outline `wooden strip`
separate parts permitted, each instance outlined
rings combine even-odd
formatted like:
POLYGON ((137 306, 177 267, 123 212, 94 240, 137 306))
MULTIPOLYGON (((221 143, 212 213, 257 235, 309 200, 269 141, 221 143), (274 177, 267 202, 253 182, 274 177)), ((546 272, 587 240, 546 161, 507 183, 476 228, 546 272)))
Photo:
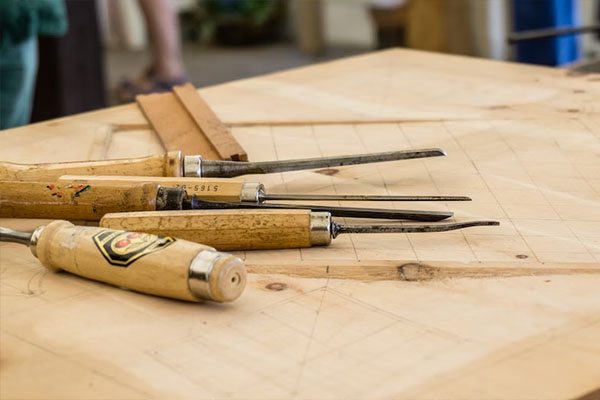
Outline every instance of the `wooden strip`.
POLYGON ((228 129, 221 121, 206 102, 201 97, 192 84, 188 83, 181 86, 177 86, 173 88, 173 92, 188 112, 202 133, 212 145, 222 160, 230 159, 236 161, 247 161, 248 159, 246 152, 230 133, 228 129))
POLYGON ((182 106, 176 96, 172 93, 161 93, 157 94, 141 95, 136 98, 138 104, 158 135, 164 148, 168 151, 185 150, 187 154, 199 154, 208 159, 220 159, 219 154, 205 136, 201 134, 198 127, 189 114, 182 106))
POLYGON ((218 118, 208 105, 198 94, 195 88, 190 84, 173 88, 173 93, 163 93, 137 96, 136 101, 158 135, 163 145, 167 151, 182 150, 187 154, 200 154, 206 159, 217 159, 243 161, 248 159, 246 152, 230 133, 228 129, 218 118))
POLYGON ((501 278, 523 276, 565 275, 578 274, 599 274, 600 270, 591 264, 555 264, 537 268, 533 268, 529 265, 518 266, 513 263, 503 265, 469 266, 469 264, 435 262, 436 266, 429 265, 424 263, 376 260, 372 261, 345 261, 333 262, 313 261, 270 263, 245 262, 248 273, 263 274, 278 274, 306 278, 318 278, 347 279, 365 281, 373 281, 390 280, 419 282, 455 278, 501 278))

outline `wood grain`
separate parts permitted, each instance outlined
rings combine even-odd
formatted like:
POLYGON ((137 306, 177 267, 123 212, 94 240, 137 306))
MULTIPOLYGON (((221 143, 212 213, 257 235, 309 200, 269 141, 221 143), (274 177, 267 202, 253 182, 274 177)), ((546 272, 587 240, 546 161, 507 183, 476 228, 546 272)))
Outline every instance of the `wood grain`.
POLYGON ((221 159, 226 160, 230 159, 234 161, 247 161, 248 157, 245 151, 231 134, 227 126, 223 124, 209 106, 199 95, 193 85, 189 83, 181 86, 175 86, 172 91, 189 113, 202 133, 208 140, 218 154, 221 159))
POLYGON ((190 85, 177 88, 171 93, 158 93, 146 95, 140 95, 136 97, 137 103, 161 140, 162 145, 169 151, 182 150, 187 155, 202 155, 205 159, 248 160, 245 152, 210 108, 199 96, 194 88, 190 85))
POLYGON ((220 250, 284 249, 310 247, 310 210, 185 210, 183 211, 149 212, 141 213, 118 213, 105 215, 100 222, 100 226, 112 229, 130 230, 177 237, 187 240, 205 244, 220 250))
POLYGON ((523 276, 540 276, 590 274, 595 275, 600 274, 600 269, 584 264, 575 265, 569 264, 553 265, 537 268, 532 268, 525 264, 520 265, 506 264, 489 265, 485 267, 467 266, 456 263, 444 263, 436 262, 434 266, 409 260, 405 261, 379 260, 358 263, 338 261, 334 260, 325 264, 319 261, 310 261, 282 264, 268 261, 262 262, 253 262, 247 265, 248 271, 252 273, 263 274, 281 274, 295 277, 310 278, 348 279, 368 282, 385 280, 394 281, 424 282, 429 281, 464 278, 482 279, 487 278, 503 278, 523 276))
POLYGON ((151 183, 142 183, 129 186, 115 185, 62 184, 55 182, 24 182, 0 181, 0 218, 40 218, 97 221, 104 215, 111 212, 130 211, 148 211, 156 209, 156 198, 159 185, 151 183))
MULTIPOLYGON (((600 78, 598 74, 572 75, 567 70, 395 49, 205 88, 199 91, 224 124, 266 124, 262 126, 233 126, 232 133, 254 161, 346 154, 423 147, 442 147, 450 154, 444 158, 245 177, 263 183, 273 193, 451 194, 472 196, 473 202, 440 204, 367 204, 371 206, 454 210, 457 220, 498 219, 502 226, 428 235, 342 235, 328 247, 273 251, 259 250, 237 253, 253 271, 242 299, 231 304, 194 304, 141 295, 67 274, 48 274, 22 245, 0 244, 0 397, 5 398, 186 398, 447 398, 466 399, 577 398, 598 389, 600 357, 596 340, 600 332, 599 253, 600 78), (396 267, 413 262, 435 268, 431 279, 400 280, 396 267)), ((147 122, 137 105, 127 105, 0 132, 0 160, 25 163, 82 160, 95 143, 97 129, 114 123, 140 127, 113 134, 108 158, 136 157, 165 152, 154 132, 141 126, 147 122)), ((32 229, 41 221, 2 219, 2 226, 32 229)))
POLYGON ((207 200, 220 201, 240 202, 243 182, 226 179, 200 178, 193 178, 187 177, 181 178, 141 176, 106 176, 66 175, 59 178, 59 181, 64 183, 91 184, 103 184, 128 186, 134 184, 146 182, 152 182, 165 187, 173 187, 185 189, 190 198, 194 195, 207 200))
POLYGON ((10 180, 17 181, 53 181, 64 175, 116 175, 169 176, 176 177, 181 176, 181 154, 177 151, 160 155, 123 159, 67 162, 24 164, 5 162, 0 162, 0 180, 6 181, 10 180))

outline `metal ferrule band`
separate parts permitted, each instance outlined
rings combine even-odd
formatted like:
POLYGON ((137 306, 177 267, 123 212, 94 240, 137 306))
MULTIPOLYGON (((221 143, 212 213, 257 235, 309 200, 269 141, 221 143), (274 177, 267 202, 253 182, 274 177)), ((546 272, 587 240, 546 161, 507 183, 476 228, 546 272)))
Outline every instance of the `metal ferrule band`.
POLYGON ((261 183, 249 182, 244 182, 242 186, 241 195, 241 199, 240 197, 241 202, 246 202, 257 203, 261 202, 261 194, 264 194, 264 187, 261 183))
POLYGON ((316 246, 322 246, 329 245, 332 239, 331 228, 331 214, 328 212, 311 212, 310 217, 310 227, 309 236, 311 245, 316 246))
POLYGON ((184 156, 183 169, 183 177, 202 177, 202 157, 199 155, 194 155, 190 156, 184 156))
POLYGON ((41 226, 37 228, 36 228, 31 235, 29 246, 31 252, 37 259, 37 245, 41 234, 45 227, 46 226, 41 226))
POLYGON ((191 263, 189 269, 188 282, 188 286, 193 295, 200 299, 215 300, 212 294, 210 286, 210 276, 213 268, 217 261, 222 258, 229 255, 226 253, 218 252, 213 249, 207 249, 198 253, 191 263))

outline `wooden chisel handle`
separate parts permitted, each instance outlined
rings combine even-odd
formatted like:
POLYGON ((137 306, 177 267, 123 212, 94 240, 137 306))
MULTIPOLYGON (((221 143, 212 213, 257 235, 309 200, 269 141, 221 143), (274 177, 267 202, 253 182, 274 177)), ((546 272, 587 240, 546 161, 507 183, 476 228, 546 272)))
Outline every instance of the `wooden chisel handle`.
POLYGON ((135 230, 160 235, 171 235, 195 242, 201 242, 220 250, 242 250, 298 248, 329 244, 331 240, 330 226, 331 222, 329 213, 306 210, 186 210, 182 211, 140 212, 108 214, 101 219, 100 226, 113 229, 135 230))
POLYGON ((228 179, 184 177, 169 177, 115 176, 95 176, 68 175, 59 177, 59 181, 63 183, 82 184, 98 184, 121 185, 125 186, 147 182, 151 182, 156 183, 164 187, 172 187, 185 189, 189 197, 195 195, 203 199, 213 201, 226 201, 230 202, 251 201, 258 201, 258 191, 262 189, 262 185, 258 183, 252 183, 235 181, 228 179))
POLYGON ((64 175, 118 175, 141 176, 182 176, 181 152, 175 151, 160 155, 127 159, 51 163, 29 164, 21 164, 6 162, 0 162, 0 180, 33 181, 53 181, 64 175))
POLYGON ((190 301, 199 301, 205 299, 223 302, 235 300, 243 292, 246 282, 246 273, 244 264, 241 260, 229 254, 217 252, 208 246, 183 240, 141 233, 120 231, 94 227, 76 226, 66 221, 55 221, 35 231, 32 238, 31 250, 44 266, 51 270, 64 270, 80 276, 150 294, 190 301))
POLYGON ((129 186, 115 185, 100 185, 84 184, 78 185, 44 182, 22 182, 0 181, 0 218, 33 218, 79 220, 99 220, 104 214, 125 211, 147 211, 156 210, 157 193, 160 186, 153 183, 142 183, 129 186))

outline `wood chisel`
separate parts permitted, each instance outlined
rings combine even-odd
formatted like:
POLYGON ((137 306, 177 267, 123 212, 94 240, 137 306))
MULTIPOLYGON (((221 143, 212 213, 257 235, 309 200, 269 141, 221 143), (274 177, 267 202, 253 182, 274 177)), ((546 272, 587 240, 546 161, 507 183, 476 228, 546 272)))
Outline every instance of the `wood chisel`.
POLYGON ((95 184, 128 185, 147 182, 153 182, 165 187, 173 187, 185 189, 189 197, 195 195, 205 200, 217 201, 263 203, 270 200, 303 201, 311 200, 316 201, 471 201, 471 198, 464 196, 448 196, 430 195, 426 196, 400 195, 347 195, 315 194, 277 194, 267 193, 263 185, 255 182, 241 182, 228 179, 202 178, 161 177, 123 176, 102 176, 67 175, 59 177, 58 182, 76 184, 95 184))
POLYGON ((230 254, 215 251, 212 247, 166 236, 159 236, 151 234, 84 226, 76 226, 66 221, 54 221, 49 224, 38 228, 32 233, 14 231, 0 226, 0 242, 14 242, 28 245, 33 255, 38 258, 42 265, 52 271, 64 270, 77 275, 144 293, 189 301, 210 300, 220 302, 228 302, 237 299, 244 290, 246 283, 246 272, 244 264, 240 259, 230 254))
POLYGON ((186 190, 179 188, 166 188, 154 183, 142 183, 125 186, 119 185, 64 184, 60 183, 0 181, 0 218, 38 218, 80 220, 98 220, 107 213, 142 211, 157 211, 191 209, 308 209, 315 211, 326 211, 335 216, 388 219, 400 219, 420 221, 438 221, 451 217, 454 213, 447 211, 430 211, 347 207, 290 204, 218 202, 203 200, 195 196, 188 200, 186 190))
POLYGON ((262 174, 310 169, 323 168, 431 157, 446 156, 445 152, 439 148, 398 151, 342 156, 274 161, 258 162, 250 162, 211 160, 203 160, 200 155, 182 156, 180 151, 169 152, 165 154, 138 158, 54 163, 24 164, 5 162, 0 162, 0 180, 37 181, 50 181, 58 179, 61 175, 116 175, 139 176, 206 177, 232 177, 250 174, 262 174))
POLYGON ((241 210, 233 212, 229 210, 185 210, 183 211, 151 212, 139 212, 108 214, 101 219, 100 226, 115 229, 133 229, 159 235, 171 235, 192 241, 205 243, 220 250, 242 250, 298 248, 329 245, 334 238, 343 233, 397 233, 442 232, 470 227, 500 225, 495 221, 479 221, 444 224, 417 225, 413 224, 363 225, 341 225, 333 221, 329 212, 313 212, 309 210, 241 210))

